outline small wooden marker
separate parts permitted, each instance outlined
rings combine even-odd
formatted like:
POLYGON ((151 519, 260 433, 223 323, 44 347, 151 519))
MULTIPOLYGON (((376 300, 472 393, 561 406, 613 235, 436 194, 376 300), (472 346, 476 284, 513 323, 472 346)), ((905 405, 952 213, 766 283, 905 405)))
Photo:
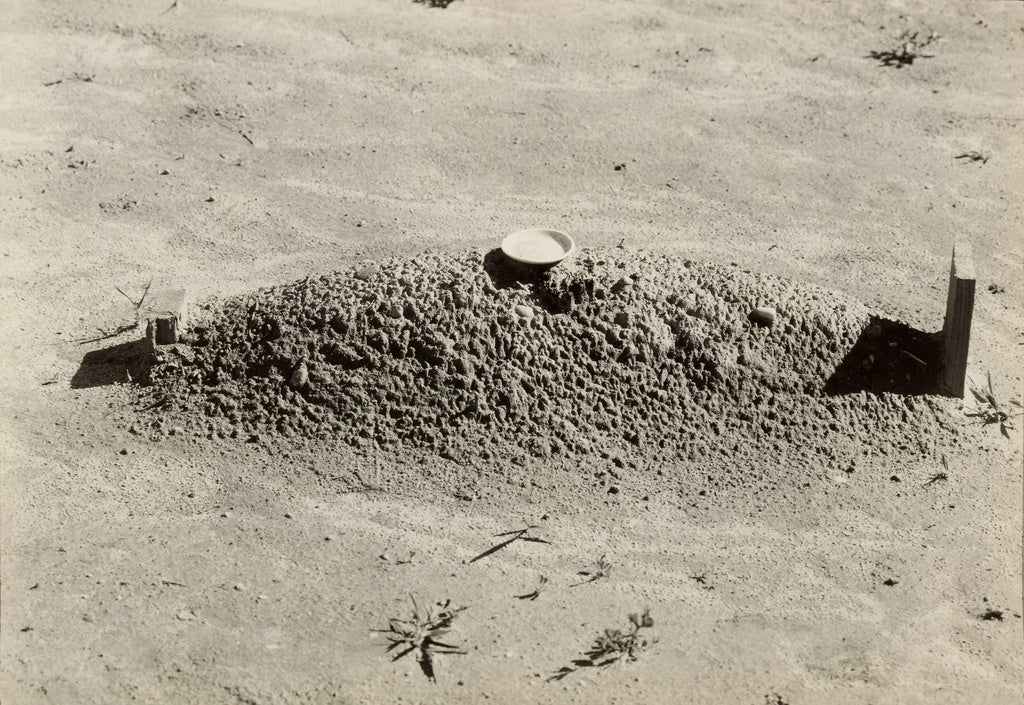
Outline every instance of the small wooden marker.
POLYGON ((960 397, 964 395, 972 318, 975 294, 975 270, 970 243, 958 242, 954 246, 951 267, 946 311, 943 332, 944 351, 943 356, 943 391, 950 396, 960 397))
POLYGON ((158 345, 173 344, 178 342, 180 336, 184 331, 187 325, 187 292, 182 288, 172 290, 163 290, 150 293, 142 318, 146 324, 145 333, 148 346, 151 351, 158 345))

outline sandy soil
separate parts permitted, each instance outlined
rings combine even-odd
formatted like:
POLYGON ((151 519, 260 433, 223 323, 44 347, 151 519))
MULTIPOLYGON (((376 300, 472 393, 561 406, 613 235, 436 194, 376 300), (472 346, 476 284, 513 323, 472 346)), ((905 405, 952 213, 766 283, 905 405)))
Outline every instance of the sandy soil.
POLYGON ((302 444, 259 447, 237 440, 131 434, 139 393, 115 368, 101 384, 74 383, 85 355, 131 339, 132 306, 114 287, 137 296, 146 283, 188 287, 198 299, 235 294, 387 256, 492 248, 508 232, 530 225, 558 226, 586 246, 647 248, 828 286, 923 331, 941 328, 951 247, 958 237, 972 242, 979 275, 969 373, 979 383, 990 372, 999 399, 1019 398, 1024 357, 1024 249, 1019 185, 1024 182, 1024 17, 1020 3, 830 3, 510 2, 459 0, 442 9, 404 0, 180 3, 16 0, 3 4, 0 163, 2 235, 2 586, 0 694, 6 703, 371 703, 382 702, 1017 703, 1023 674, 1021 420, 1007 439, 948 400, 960 423, 946 442, 947 480, 928 483, 943 468, 935 450, 912 448, 848 468, 807 457, 773 459, 791 480, 771 496, 743 486, 695 505, 677 488, 609 495, 604 487, 505 493, 500 482, 470 501, 411 482, 393 492, 351 488, 352 471, 379 484, 416 468, 384 466, 366 454, 302 444), (410 612, 409 597, 467 605, 448 637, 468 653, 437 657, 437 683, 427 681, 412 656, 391 663, 375 630, 410 612), (605 628, 626 629, 628 613, 650 608, 658 641, 632 663, 549 678, 581 655, 605 628), (870 53, 899 49, 907 31, 939 35, 911 65, 887 67, 870 53), (518 542, 476 563, 469 560, 525 521, 550 544, 518 542), (613 568, 607 577, 572 588, 603 554, 613 568), (513 598, 536 588, 541 574, 549 579, 536 601, 513 598))

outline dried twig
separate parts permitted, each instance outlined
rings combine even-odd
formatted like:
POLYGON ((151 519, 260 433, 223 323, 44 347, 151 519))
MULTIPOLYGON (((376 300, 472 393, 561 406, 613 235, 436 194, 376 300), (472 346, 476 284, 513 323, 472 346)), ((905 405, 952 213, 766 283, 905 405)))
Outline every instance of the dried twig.
POLYGON ((152 277, 144 288, 142 295, 137 302, 134 300, 120 288, 115 285, 114 288, 132 304, 135 310, 136 318, 138 321, 141 316, 141 310, 153 282, 153 278, 152 277))
POLYGON ((900 353, 908 357, 917 362, 923 366, 927 367, 927 363, 911 353, 905 350, 900 350, 900 353))
POLYGON ((43 83, 43 87, 48 87, 60 84, 67 80, 75 80, 83 82, 93 82, 96 74, 83 74, 79 72, 75 72, 71 77, 67 79, 63 78, 43 83))
POLYGON ((962 163, 973 162, 980 162, 983 164, 987 163, 990 157, 979 152, 975 151, 968 151, 970 152, 965 152, 956 156, 955 159, 965 161, 962 163))
POLYGON ((529 525, 523 529, 500 533, 495 535, 495 537, 511 536, 510 538, 495 545, 471 559, 468 563, 473 563, 498 551, 518 540, 549 544, 552 542, 537 537, 529 536, 527 532, 538 527, 534 525, 529 525))
POLYGON ((162 16, 173 10, 177 9, 179 6, 179 0, 173 0, 173 2, 162 12, 157 16, 162 16))
POLYGON ((936 482, 948 480, 949 465, 945 455, 942 453, 941 460, 946 472, 940 472, 935 474, 926 482, 921 486, 929 486, 936 483, 936 482))
POLYGON ((116 337, 123 333, 135 330, 137 328, 137 324, 127 324, 119 326, 112 330, 98 329, 100 335, 95 337, 79 339, 72 341, 80 345, 89 344, 116 337))

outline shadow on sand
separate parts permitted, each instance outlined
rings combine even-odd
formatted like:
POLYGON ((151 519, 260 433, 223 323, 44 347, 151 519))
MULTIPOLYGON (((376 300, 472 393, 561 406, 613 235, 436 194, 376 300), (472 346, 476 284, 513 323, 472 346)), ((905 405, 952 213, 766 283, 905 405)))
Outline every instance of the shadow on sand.
POLYGON ((903 323, 873 316, 854 346, 827 382, 823 390, 826 395, 840 395, 864 391, 879 394, 885 392, 904 395, 942 394, 941 371, 943 356, 943 342, 941 333, 928 333, 914 329, 903 323))
POLYGON ((594 299, 595 289, 594 281, 585 277, 563 279, 555 285, 548 273, 560 263, 544 265, 526 264, 515 261, 508 257, 499 247, 487 253, 484 258, 483 267, 495 288, 501 290, 525 285, 530 292, 532 304, 538 306, 550 314, 567 313, 583 303, 594 299))
POLYGON ((86 353, 78 369, 71 379, 71 389, 81 389, 130 382, 144 382, 148 377, 148 373, 152 363, 152 356, 148 353, 145 340, 134 340, 86 353))

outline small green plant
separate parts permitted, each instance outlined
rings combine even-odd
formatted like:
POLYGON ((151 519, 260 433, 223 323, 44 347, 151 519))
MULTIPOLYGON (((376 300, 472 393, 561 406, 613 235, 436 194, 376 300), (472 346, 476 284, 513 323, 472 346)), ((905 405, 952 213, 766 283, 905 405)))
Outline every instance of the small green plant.
POLYGON ((979 615, 979 619, 986 621, 1003 621, 1004 617, 1004 612, 1001 610, 989 609, 979 615))
POLYGON ((400 649, 391 659, 395 661, 411 653, 416 653, 419 664, 423 672, 429 680, 436 681, 434 666, 434 657, 439 654, 466 654, 459 647, 440 641, 451 629, 455 617, 466 607, 452 607, 450 599, 435 604, 439 610, 436 615, 429 607, 422 614, 414 597, 410 595, 414 611, 410 619, 391 618, 388 629, 371 630, 376 633, 383 633, 389 642, 385 654, 400 649))
POLYGON ((928 481, 923 484, 923 486, 929 486, 936 483, 936 482, 948 480, 949 465, 945 455, 942 453, 941 460, 945 471, 934 474, 928 481))
POLYGON ((515 599, 535 601, 539 596, 544 587, 548 583, 548 579, 545 575, 540 575, 538 585, 532 592, 520 595, 515 595, 515 599))
POLYGON ((1021 411, 1009 410, 1000 404, 995 396, 990 371, 987 375, 987 389, 979 387, 971 380, 970 390, 979 406, 966 414, 970 417, 980 418, 983 425, 998 424, 1002 435, 1009 438, 1009 430, 1014 428, 1013 419, 1024 415, 1024 407, 1019 400, 1011 399, 1007 404, 1017 407, 1021 411))
POLYGON ((711 591, 715 589, 714 586, 708 583, 707 575, 704 573, 692 575, 689 577, 696 582, 702 590, 711 591))
POLYGON ((606 559, 606 555, 603 554, 595 563, 595 570, 589 571, 579 571, 577 575, 586 577, 586 579, 580 582, 574 584, 569 587, 574 587, 596 581, 600 579, 609 577, 611 572, 612 566, 606 559))
POLYGON ((913 64, 917 58, 933 58, 934 55, 924 54, 921 50, 938 39, 939 35, 933 31, 926 36, 919 38, 920 32, 906 30, 895 40, 899 43, 894 48, 881 51, 870 51, 869 57, 880 62, 881 66, 900 69, 904 66, 913 64))
POLYGON ((597 637, 592 645, 585 653, 585 658, 576 659, 571 666, 564 666, 549 677, 547 681, 560 680, 583 667, 599 667, 604 668, 616 663, 631 662, 637 660, 642 652, 657 642, 657 637, 649 637, 641 631, 655 626, 648 608, 642 613, 629 613, 630 627, 625 631, 618 629, 607 629, 597 637))
POLYGON ((653 627, 654 622, 650 615, 648 609, 641 614, 633 613, 629 614, 630 628, 626 632, 616 629, 605 630, 604 634, 600 635, 586 654, 596 666, 607 666, 624 658, 628 661, 635 661, 641 652, 650 645, 656 642, 656 638, 649 639, 640 633, 642 629, 653 627))

